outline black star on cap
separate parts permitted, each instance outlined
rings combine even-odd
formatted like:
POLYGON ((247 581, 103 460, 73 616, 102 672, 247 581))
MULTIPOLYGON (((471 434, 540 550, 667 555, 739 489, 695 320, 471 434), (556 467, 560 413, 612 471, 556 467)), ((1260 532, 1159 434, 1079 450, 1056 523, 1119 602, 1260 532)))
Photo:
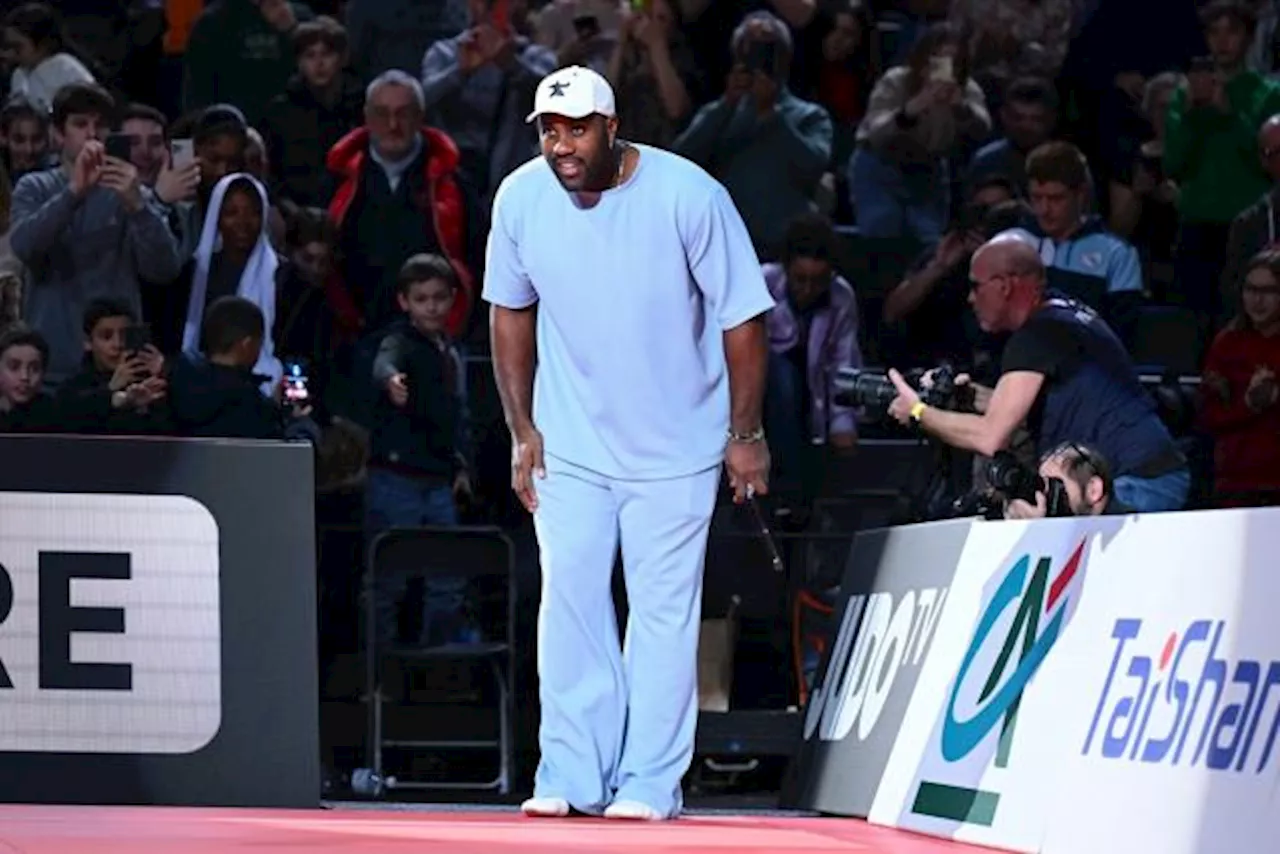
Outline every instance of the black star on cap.
POLYGON ((564 95, 564 91, 570 84, 566 82, 556 82, 551 84, 549 97, 559 97, 564 95))

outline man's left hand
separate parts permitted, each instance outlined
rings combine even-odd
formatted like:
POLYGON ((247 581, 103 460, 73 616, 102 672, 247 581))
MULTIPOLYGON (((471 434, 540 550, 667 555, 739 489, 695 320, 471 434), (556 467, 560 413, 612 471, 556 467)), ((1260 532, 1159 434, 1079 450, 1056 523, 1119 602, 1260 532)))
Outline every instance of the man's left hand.
POLYGON ((919 394, 910 386, 896 369, 889 369, 888 376, 898 393, 887 409, 890 416, 903 425, 909 424, 911 420, 911 410, 920 400, 919 394))
POLYGON ((125 207, 132 214, 142 209, 144 201, 137 169, 131 163, 111 157, 106 157, 98 184, 117 193, 125 207))
POLYGON ((754 496, 767 494, 771 462, 768 446, 764 440, 754 442, 729 442, 725 452, 725 465, 730 485, 734 492, 734 502, 739 504, 754 496))
POLYGON ((1007 503, 1005 510, 1005 519, 1012 520, 1044 519, 1047 515, 1047 498, 1043 492, 1036 492, 1036 500, 1034 505, 1021 499, 1015 499, 1007 503))

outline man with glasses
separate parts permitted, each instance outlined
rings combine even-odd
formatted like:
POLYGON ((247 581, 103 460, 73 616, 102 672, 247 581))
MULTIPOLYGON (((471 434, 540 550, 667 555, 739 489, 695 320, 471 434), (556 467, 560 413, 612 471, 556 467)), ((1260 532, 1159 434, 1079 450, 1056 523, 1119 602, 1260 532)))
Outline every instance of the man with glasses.
POLYGON ((1024 423, 1041 452, 1067 441, 1089 441, 1115 466, 1115 495, 1134 511, 1146 512, 1182 509, 1190 489, 1188 464, 1158 415, 1153 399, 1145 391, 1122 343, 1108 325, 1087 305, 1047 291, 1045 269, 1033 238, 1024 231, 1013 230, 996 236, 977 250, 970 265, 972 286, 969 301, 983 331, 1010 334, 1002 354, 1000 376, 993 389, 976 388, 974 414, 943 411, 926 405, 895 369, 889 372, 898 392, 889 413, 903 424, 913 424, 948 445, 989 457, 1008 446, 1015 430, 1024 423))
MULTIPOLYGON (((1057 480, 1063 483, 1072 516, 1125 515, 1133 511, 1114 496, 1114 481, 1110 466, 1098 451, 1082 443, 1066 442, 1052 449, 1041 458, 1038 473, 1044 480, 1057 480)), ((1016 498, 1006 505, 1005 514, 1006 519, 1033 519, 1046 518, 1048 499, 1044 492, 1037 492, 1035 504, 1016 498)))

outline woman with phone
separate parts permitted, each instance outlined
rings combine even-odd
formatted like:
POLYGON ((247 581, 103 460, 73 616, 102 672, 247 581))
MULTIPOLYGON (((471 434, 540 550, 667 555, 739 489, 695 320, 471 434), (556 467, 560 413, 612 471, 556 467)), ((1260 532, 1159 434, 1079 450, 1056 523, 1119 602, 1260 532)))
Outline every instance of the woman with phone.
POLYGON ((698 71, 695 59, 678 26, 677 12, 668 0, 635 0, 630 11, 623 20, 620 37, 610 59, 606 76, 615 90, 620 112, 627 117, 628 135, 635 142, 669 148, 690 116, 698 71))
POLYGON ((927 247, 936 244, 948 227, 950 208, 950 159, 971 143, 985 138, 992 126, 982 88, 968 76, 968 52, 958 32, 947 24, 934 25, 912 48, 905 65, 890 69, 877 83, 871 95, 866 114, 857 131, 857 146, 849 167, 849 184, 858 227, 863 237, 880 238, 912 237, 927 247))

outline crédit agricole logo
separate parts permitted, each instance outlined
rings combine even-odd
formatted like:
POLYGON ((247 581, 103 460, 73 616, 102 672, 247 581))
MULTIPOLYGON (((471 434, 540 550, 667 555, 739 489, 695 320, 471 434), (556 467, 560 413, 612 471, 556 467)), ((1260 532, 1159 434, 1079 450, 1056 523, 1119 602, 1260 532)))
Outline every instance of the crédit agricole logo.
POLYGON ((949 692, 943 715, 926 750, 913 792, 908 791, 907 826, 914 816, 989 827, 993 825, 1002 795, 983 783, 991 768, 1006 769, 1014 750, 1014 738, 1022 695, 1072 618, 1084 579, 1089 535, 1076 532, 1066 544, 1075 543, 1065 560, 1057 559, 1042 542, 1020 545, 1012 554, 1020 555, 1004 573, 996 575, 988 587, 983 610, 949 692))

